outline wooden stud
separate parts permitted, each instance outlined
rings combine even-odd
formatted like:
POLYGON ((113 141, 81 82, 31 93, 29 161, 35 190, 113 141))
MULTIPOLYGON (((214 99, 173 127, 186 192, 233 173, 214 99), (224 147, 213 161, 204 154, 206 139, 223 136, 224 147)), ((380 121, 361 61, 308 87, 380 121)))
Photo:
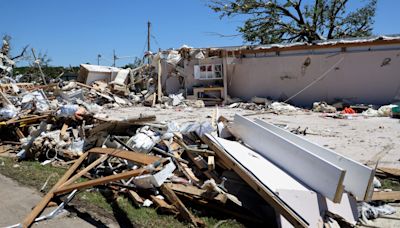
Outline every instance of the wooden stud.
POLYGON ((176 207, 183 219, 187 221, 192 223, 193 225, 197 227, 201 226, 202 227, 206 224, 198 218, 197 218, 187 209, 183 203, 173 191, 173 190, 164 184, 163 184, 160 189, 164 196, 176 207))
POLYGON ((69 179, 64 183, 61 186, 60 184, 60 188, 61 188, 68 185, 73 183, 88 172, 93 168, 95 167, 104 161, 108 158, 108 155, 103 155, 89 165, 82 170, 78 173, 69 179))
POLYGON ((124 150, 112 148, 93 148, 88 151, 90 153, 105 154, 109 154, 107 155, 112 156, 122 158, 137 163, 146 165, 151 164, 159 160, 160 160, 160 158, 155 156, 149 155, 143 153, 135 152, 124 150))
POLYGON ((65 123, 64 123, 61 129, 60 134, 60 138, 63 139, 65 135, 68 128, 68 125, 65 123))
POLYGON ((145 169, 141 168, 142 169, 133 170, 117 174, 91 180, 84 182, 73 184, 68 185, 57 189, 54 193, 55 195, 66 193, 76 189, 81 189, 90 187, 104 184, 109 182, 116 181, 129 178, 143 174, 145 174, 149 172, 145 169))
POLYGON ((156 209, 161 211, 166 212, 173 214, 177 214, 178 212, 175 206, 169 204, 165 201, 164 200, 157 197, 153 195, 150 195, 150 197, 153 202, 156 206, 157 207, 156 209))
POLYGON ((372 196, 372 200, 391 200, 393 201, 400 200, 400 191, 390 191, 388 192, 383 191, 379 192, 374 192, 372 196))
POLYGON ((207 160, 208 159, 207 163, 208 167, 208 171, 211 171, 215 169, 215 160, 214 156, 208 156, 207 160))
POLYGON ((132 190, 128 190, 127 195, 128 193, 129 198, 134 202, 135 205, 136 203, 136 206, 142 206, 144 202, 142 198, 134 191, 132 190))
POLYGON ((88 153, 83 153, 80 157, 66 172, 58 181, 53 187, 42 199, 35 207, 26 217, 23 221, 22 223, 22 227, 29 227, 33 222, 36 218, 43 210, 54 196, 55 195, 54 193, 57 188, 64 183, 67 179, 71 177, 72 175, 81 164, 84 160, 87 157, 88 153))

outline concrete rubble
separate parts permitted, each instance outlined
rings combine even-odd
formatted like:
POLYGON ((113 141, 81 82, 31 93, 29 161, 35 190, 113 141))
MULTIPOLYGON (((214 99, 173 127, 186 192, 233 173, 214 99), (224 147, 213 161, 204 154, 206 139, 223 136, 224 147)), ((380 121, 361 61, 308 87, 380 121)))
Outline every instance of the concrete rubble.
MULTIPOLYGON (((126 69, 82 64, 78 81, 62 81, 43 83, 20 83, 16 80, 1 84, 0 97, 0 142, 2 146, 12 145, 6 152, 20 160, 36 160, 45 165, 60 165, 70 168, 59 181, 18 225, 28 228, 33 222, 51 218, 71 200, 77 191, 104 186, 116 193, 128 196, 139 207, 154 207, 161 213, 172 214, 196 227, 201 227, 206 224, 186 207, 186 202, 215 211, 221 215, 254 225, 286 227, 330 227, 334 224, 353 227, 385 214, 393 213, 393 209, 379 202, 383 200, 400 200, 398 195, 387 196, 377 187, 374 191, 373 180, 376 170, 307 141, 294 134, 306 134, 306 130, 292 132, 258 119, 254 121, 239 115, 232 121, 218 114, 218 109, 211 115, 212 121, 179 123, 172 121, 164 122, 158 121, 156 115, 139 115, 118 120, 101 112, 108 109, 116 112, 123 107, 151 106, 161 109, 200 109, 216 98, 199 99, 187 96, 185 92, 167 93, 162 88, 160 77, 160 61, 164 60, 177 78, 183 75, 180 66, 183 55, 203 60, 203 53, 190 51, 186 46, 178 52, 154 54, 152 64, 144 64, 134 69, 126 69), (68 194, 68 200, 50 215, 38 217, 51 199, 68 194), (87 179, 82 182, 75 182, 84 175, 87 179)), ((357 117, 368 118, 395 116, 398 105, 381 106, 378 110, 368 106, 360 109, 348 106, 337 108, 322 101, 314 103, 310 112, 318 112, 323 117, 349 119, 357 117), (354 113, 343 112, 344 108, 355 109, 354 113)), ((234 99, 226 103, 228 108, 293 115, 303 108, 261 97, 253 97, 248 103, 234 99)), ((12 77, 13 62, 2 52, 0 66, 2 77, 12 77)), ((390 175, 400 177, 382 169, 376 172, 381 176, 390 175)))

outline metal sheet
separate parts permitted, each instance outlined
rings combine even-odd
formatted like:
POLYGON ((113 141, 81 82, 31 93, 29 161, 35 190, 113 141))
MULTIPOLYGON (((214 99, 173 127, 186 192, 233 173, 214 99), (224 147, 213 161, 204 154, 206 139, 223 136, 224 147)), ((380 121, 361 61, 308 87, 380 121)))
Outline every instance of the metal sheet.
POLYGON ((281 136, 292 143, 297 145, 322 158, 346 170, 346 174, 343 182, 346 191, 350 192, 359 199, 364 200, 370 200, 372 195, 372 189, 373 191, 372 183, 374 175, 374 170, 355 161, 345 157, 333 151, 320 146, 292 133, 274 125, 268 123, 260 119, 256 119, 255 122, 265 128, 281 136))
POLYGON ((346 171, 343 169, 297 145, 292 143, 281 136, 240 115, 235 115, 233 127, 233 131, 244 143, 248 145, 257 152, 303 183, 322 195, 336 203, 340 202, 344 190, 343 183, 346 171))

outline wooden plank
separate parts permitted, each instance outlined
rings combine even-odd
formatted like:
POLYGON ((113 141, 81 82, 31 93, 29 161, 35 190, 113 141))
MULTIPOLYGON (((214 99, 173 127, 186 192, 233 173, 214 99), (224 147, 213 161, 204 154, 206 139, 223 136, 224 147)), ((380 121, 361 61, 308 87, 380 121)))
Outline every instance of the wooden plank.
POLYGON ((232 133, 252 148, 258 153, 286 171, 291 175, 295 177, 314 190, 336 203, 339 203, 343 194, 343 183, 346 171, 338 166, 330 162, 287 140, 245 117, 236 114, 234 118, 233 131, 232 133))
POLYGON ((328 161, 335 165, 340 167, 347 171, 343 182, 345 191, 350 192, 358 198, 366 201, 370 200, 373 190, 372 183, 374 175, 374 169, 368 167, 360 163, 350 159, 337 153, 333 151, 320 146, 292 133, 274 125, 268 123, 260 119, 256 119, 255 122, 265 128, 283 137, 287 140, 291 142, 328 161))
POLYGON ((136 192, 132 190, 128 190, 128 192, 127 193, 131 200, 138 206, 142 206, 144 202, 144 201, 136 192))
POLYGON ((81 189, 95 186, 100 185, 114 181, 125 179, 144 174, 148 173, 149 172, 145 169, 141 168, 142 169, 133 170, 117 174, 104 177, 91 180, 84 182, 73 184, 72 184, 59 188, 54 192, 56 195, 66 193, 76 189, 81 189))
POLYGON ((108 155, 103 155, 89 165, 72 177, 65 182, 61 185, 60 184, 60 188, 61 188, 68 185, 73 183, 88 172, 93 168, 95 167, 104 161, 108 158, 108 155))
POLYGON ((60 134, 61 139, 63 139, 65 135, 68 128, 68 125, 65 123, 64 123, 61 129, 60 134))
POLYGON ((383 172, 393 176, 399 176, 400 178, 400 169, 394 168, 383 167, 379 167, 378 170, 383 171, 383 172))
POLYGON ((47 205, 49 201, 53 198, 55 194, 54 195, 55 190, 67 180, 76 170, 81 164, 84 160, 87 157, 88 153, 83 153, 80 157, 66 172, 58 181, 53 187, 42 199, 35 207, 25 218, 22 223, 23 228, 24 227, 29 227, 36 218, 43 210, 47 205))
POLYGON ((153 202, 156 206, 156 209, 161 211, 170 213, 175 214, 179 213, 178 212, 175 206, 169 204, 162 199, 159 198, 153 195, 150 195, 150 197, 153 202))
POLYGON ((199 183, 200 181, 195 175, 190 167, 186 166, 188 165, 180 162, 176 163, 178 164, 179 168, 181 168, 181 170, 186 177, 190 180, 194 181, 195 183, 199 183))
POLYGON ((18 119, 19 120, 13 120, 13 119, 6 121, 5 122, 6 125, 18 123, 24 122, 25 123, 29 123, 37 121, 42 119, 47 118, 51 115, 48 114, 46 114, 44 115, 31 117, 18 119))
POLYGON ((163 184, 160 189, 163 194, 177 209, 184 220, 191 223, 196 227, 202 227, 206 224, 198 218, 197 218, 187 209, 183 203, 173 191, 173 190, 164 184, 163 184))
POLYGON ((21 139, 25 138, 25 137, 22 131, 17 127, 16 129, 15 127, 15 131, 19 139, 21 139))
POLYGON ((388 192, 383 191, 379 192, 374 192, 372 196, 372 200, 394 200, 392 201, 400 200, 400 191, 390 191, 388 192))
POLYGON ((155 156, 149 155, 142 153, 124 150, 112 148, 93 148, 88 151, 90 153, 107 154, 110 156, 122 158, 127 160, 141 164, 145 164, 146 165, 151 164, 159 160, 160 160, 160 158, 155 156))
POLYGON ((208 159, 207 163, 208 167, 208 170, 211 171, 215 169, 215 160, 214 156, 208 156, 207 160, 208 159))
POLYGON ((252 188, 270 205, 280 214, 286 218, 294 227, 308 227, 308 223, 294 211, 272 191, 268 188, 249 172, 244 166, 240 164, 230 155, 226 153, 224 149, 214 142, 211 135, 207 135, 200 138, 206 143, 216 154, 219 159, 224 160, 224 163, 230 167, 234 171, 252 188))
POLYGON ((178 184, 165 183, 165 185, 166 185, 174 191, 183 193, 188 194, 195 197, 203 199, 214 200, 219 202, 223 204, 225 204, 228 198, 225 194, 218 194, 214 196, 211 197, 211 194, 208 194, 207 190, 198 188, 198 187, 188 185, 178 184))
POLYGON ((189 158, 195 165, 206 177, 210 179, 214 179, 217 183, 220 183, 221 181, 217 174, 216 175, 215 171, 209 171, 208 168, 207 163, 202 156, 198 155, 196 156, 191 152, 187 152, 187 154, 189 158))

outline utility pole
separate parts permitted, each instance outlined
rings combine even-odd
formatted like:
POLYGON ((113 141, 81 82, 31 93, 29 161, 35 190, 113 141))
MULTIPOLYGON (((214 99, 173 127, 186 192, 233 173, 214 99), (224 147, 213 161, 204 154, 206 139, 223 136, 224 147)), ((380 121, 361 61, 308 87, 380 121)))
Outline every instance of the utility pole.
POLYGON ((113 67, 117 66, 116 65, 116 60, 117 58, 115 52, 115 48, 113 51, 113 67))
POLYGON ((101 54, 98 54, 97 57, 97 62, 99 66, 100 64, 100 62, 101 54))
MULTIPOLYGON (((150 50, 150 33, 151 25, 150 21, 148 21, 147 26, 147 50, 149 56, 150 50)), ((148 55, 148 64, 150 64, 150 58, 148 55)))

